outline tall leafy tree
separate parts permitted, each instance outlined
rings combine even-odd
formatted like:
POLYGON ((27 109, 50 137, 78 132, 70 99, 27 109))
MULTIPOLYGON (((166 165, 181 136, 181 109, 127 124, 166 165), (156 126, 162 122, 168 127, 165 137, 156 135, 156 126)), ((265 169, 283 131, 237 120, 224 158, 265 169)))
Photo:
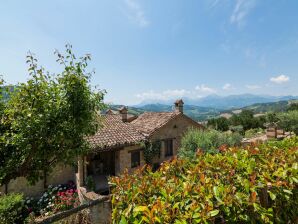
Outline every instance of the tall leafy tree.
POLYGON ((286 113, 281 113, 277 115, 278 120, 279 118, 278 125, 279 127, 285 129, 283 130, 294 132, 297 136, 298 134, 298 110, 293 110, 286 113))
POLYGON ((229 129, 229 124, 230 124, 228 119, 224 117, 221 117, 217 118, 213 118, 209 120, 208 121, 208 127, 211 127, 217 130, 224 131, 230 130, 229 129))
POLYGON ((78 155, 82 155, 88 151, 89 146, 85 139, 86 136, 95 133, 99 125, 99 115, 98 111, 104 107, 103 101, 104 91, 96 91, 91 88, 90 79, 93 72, 88 72, 87 67, 88 63, 91 59, 89 54, 77 59, 73 53, 71 45, 66 45, 66 53, 62 54, 56 51, 57 58, 57 62, 62 66, 63 70, 60 74, 52 75, 37 65, 37 60, 32 53, 27 56, 27 61, 29 68, 30 79, 25 83, 19 84, 16 90, 7 104, 4 113, 1 125, 8 127, 1 138, 0 159, 0 184, 8 183, 11 179, 21 176, 26 177, 32 184, 41 178, 45 178, 58 163, 69 164, 74 162, 78 155))

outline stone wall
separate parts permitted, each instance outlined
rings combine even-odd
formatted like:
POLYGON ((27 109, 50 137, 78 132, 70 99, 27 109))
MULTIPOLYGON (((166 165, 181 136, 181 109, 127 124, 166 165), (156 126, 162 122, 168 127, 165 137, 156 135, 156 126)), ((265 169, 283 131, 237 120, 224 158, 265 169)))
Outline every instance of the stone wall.
POLYGON ((165 154, 165 145, 163 140, 168 139, 173 139, 173 155, 176 156, 181 145, 181 140, 183 136, 189 128, 200 128, 194 123, 196 122, 192 120, 184 115, 180 115, 155 132, 150 138, 151 141, 159 140, 163 141, 161 143, 161 150, 160 157, 157 156, 153 159, 153 163, 162 163, 163 161, 171 159, 173 157, 166 157, 165 154))
POLYGON ((48 224, 52 223, 57 224, 71 224, 75 223, 86 224, 107 224, 111 223, 112 208, 109 196, 98 196, 98 198, 94 200, 91 200, 87 203, 83 204, 79 207, 58 213, 48 217, 38 218, 31 223, 40 224, 48 224))
POLYGON ((134 145, 134 146, 125 147, 121 150, 119 150, 116 154, 116 175, 123 173, 127 168, 128 172, 132 172, 137 168, 131 168, 131 152, 135 151, 136 150, 140 150, 140 166, 146 165, 145 164, 144 155, 143 151, 142 146, 138 145, 134 145), (117 163, 118 161, 118 165, 117 163))
MULTIPOLYGON (((25 196, 36 197, 40 196, 44 191, 44 181, 42 180, 38 181, 35 185, 31 186, 29 184, 25 178, 23 177, 19 177, 14 180, 10 181, 10 182, 7 187, 7 193, 15 193, 19 192, 24 194, 25 196)), ((53 171, 47 178, 47 184, 50 185, 56 185, 65 183, 70 180, 75 181, 75 172, 74 168, 70 167, 71 166, 58 165, 53 171)), ((0 192, 5 192, 5 186, 1 186, 0 188, 0 192)))

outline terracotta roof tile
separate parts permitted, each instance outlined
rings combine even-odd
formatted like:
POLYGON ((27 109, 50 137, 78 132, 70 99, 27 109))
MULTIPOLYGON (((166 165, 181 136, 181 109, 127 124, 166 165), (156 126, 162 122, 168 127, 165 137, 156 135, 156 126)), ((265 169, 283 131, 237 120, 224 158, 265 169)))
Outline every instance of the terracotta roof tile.
POLYGON ((158 129, 164 125, 172 119, 181 114, 183 114, 179 112, 145 112, 142 114, 136 119, 131 122, 137 130, 147 135, 151 135, 154 131, 158 129))
POLYGON ((92 147, 93 148, 99 150, 106 150, 120 146, 118 147, 134 144, 139 142, 145 140, 145 137, 128 122, 123 122, 121 115, 117 114, 108 114, 103 116, 103 121, 102 123, 103 127, 94 135, 87 138, 92 147))

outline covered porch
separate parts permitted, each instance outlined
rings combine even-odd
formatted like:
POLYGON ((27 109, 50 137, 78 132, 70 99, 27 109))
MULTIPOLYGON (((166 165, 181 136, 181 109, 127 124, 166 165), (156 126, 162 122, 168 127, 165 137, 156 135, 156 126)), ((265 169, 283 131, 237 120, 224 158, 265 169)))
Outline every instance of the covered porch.
POLYGON ((80 186, 85 186, 89 187, 88 182, 92 181, 93 183, 94 191, 98 193, 106 194, 109 190, 109 186, 108 181, 110 176, 114 176, 119 174, 119 150, 113 150, 111 151, 103 151, 83 157, 80 157, 78 164, 78 178, 80 186))

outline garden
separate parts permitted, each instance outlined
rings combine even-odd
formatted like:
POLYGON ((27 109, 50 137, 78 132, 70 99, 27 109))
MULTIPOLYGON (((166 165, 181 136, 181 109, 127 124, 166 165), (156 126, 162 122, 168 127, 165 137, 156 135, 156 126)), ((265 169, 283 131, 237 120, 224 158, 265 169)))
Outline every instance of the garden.
POLYGON ((176 158, 169 162, 165 162, 155 173, 148 167, 144 167, 132 175, 126 173, 119 177, 114 177, 110 180, 113 184, 113 196, 112 200, 113 212, 113 223, 174 223, 178 224, 187 223, 297 223, 298 217, 298 165, 297 161, 298 151, 298 137, 279 141, 274 141, 258 145, 252 145, 245 148, 237 146, 233 147, 219 146, 219 153, 209 153, 205 150, 197 149, 195 158, 176 158))
POLYGON ((71 180, 66 184, 62 184, 55 186, 49 185, 47 189, 40 198, 30 198, 28 197, 24 198, 22 194, 17 194, 13 193, 0 197, 0 224, 22 223, 27 222, 23 220, 29 221, 30 217, 33 219, 37 217, 47 216, 79 206, 80 204, 77 191, 76 186, 71 180))

